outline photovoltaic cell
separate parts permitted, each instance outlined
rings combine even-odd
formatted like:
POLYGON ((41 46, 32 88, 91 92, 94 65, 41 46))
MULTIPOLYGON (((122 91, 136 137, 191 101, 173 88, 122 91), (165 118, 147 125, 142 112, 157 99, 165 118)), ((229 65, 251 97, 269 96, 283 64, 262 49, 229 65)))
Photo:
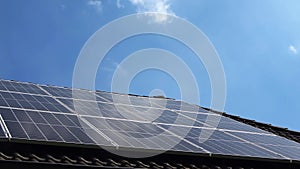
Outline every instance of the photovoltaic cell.
POLYGON ((72 89, 74 90, 67 88, 58 87, 50 86, 41 86, 41 87, 52 95, 56 97, 63 98, 71 98, 83 100, 96 100, 96 96, 97 97, 99 96, 95 94, 95 92, 90 91, 86 90, 72 89))
POLYGON ((262 146, 268 149, 281 154, 291 159, 298 160, 300 160, 300 148, 298 147, 281 146, 267 145, 262 146))
POLYGON ((54 99, 50 97, 46 96, 42 96, 26 94, 14 93, 4 92, 0 92, 0 99, 4 100, 7 104, 2 106, 17 108, 28 109, 41 110, 48 111, 61 112, 65 112, 70 113, 70 111, 63 106, 54 99))
MULTIPOLYGON (((89 122, 119 145, 119 146, 133 148, 154 149, 163 150, 172 149, 168 146, 172 143, 176 145, 176 140, 179 140, 179 138, 167 133, 164 133, 164 130, 150 123, 132 122, 134 121, 114 120, 109 119, 93 118, 85 117, 89 122), (160 133, 160 137, 156 139, 148 139, 158 135, 160 133)), ((179 145, 172 148, 178 151, 200 152, 204 152, 204 151, 184 141, 180 141, 179 145)))
POLYGON ((53 126, 52 126, 48 124, 37 124, 37 126, 40 130, 45 136, 47 141, 62 142, 64 141, 60 135, 54 130, 53 126))
POLYGON ((87 135, 85 131, 89 131, 95 139, 102 139, 98 142, 106 143, 108 147, 112 145, 104 139, 99 133, 91 132, 91 128, 83 129, 79 120, 77 116, 73 115, 65 114, 54 113, 40 112, 24 110, 11 109, 5 108, 1 108, 0 111, 1 115, 4 116, 5 122, 13 138, 18 139, 22 139, 42 141, 63 142, 69 143, 84 144, 96 144, 96 142, 90 138, 90 135, 87 135))
POLYGON ((21 83, 17 82, 9 81, 0 80, 0 90, 8 91, 12 91, 25 93, 38 94, 45 95, 47 94, 43 91, 37 86, 33 84, 21 83))
MULTIPOLYGON (((189 132, 184 138, 192 143, 197 145, 214 154, 232 155, 239 156, 250 156, 270 158, 284 158, 284 157, 261 148, 250 143, 244 142, 241 140, 231 136, 222 131, 210 130, 198 128, 191 128, 189 132), (203 134, 201 137, 201 133, 203 134), (210 135, 207 134, 212 134, 210 135)), ((183 127, 179 126, 174 126, 173 125, 175 134, 179 135, 183 135, 185 134, 179 132, 183 131, 183 127)), ((170 126, 163 126, 161 127, 167 128, 170 126)))
POLYGON ((4 133, 4 128, 2 128, 1 124, 0 126, 0 138, 6 138, 5 131, 4 133))
POLYGON ((195 120, 200 123, 196 123, 195 126, 198 126, 211 128, 215 128, 227 130, 239 131, 243 131, 259 133, 268 133, 268 132, 254 127, 237 121, 231 119, 227 117, 222 116, 217 114, 207 113, 200 113, 182 112, 178 112, 178 113, 183 115, 184 116, 192 118, 190 119, 195 119, 195 120))
POLYGON ((18 139, 29 139, 29 137, 27 135, 20 122, 12 121, 5 121, 6 125, 7 125, 8 129, 9 130, 12 137, 18 139))
POLYGON ((71 109, 77 114, 82 115, 91 115, 105 117, 114 117, 123 118, 121 114, 117 111, 113 104, 107 103, 104 104, 104 103, 92 101, 80 100, 66 99, 59 98, 58 100, 59 100, 71 109), (76 111, 75 108, 74 103, 75 105, 76 103, 76 111))
POLYGON ((58 97, 72 98, 72 90, 67 88, 63 88, 50 86, 40 86, 52 95, 58 97))
MULTIPOLYGON (((62 143, 102 145, 111 147, 120 146, 118 147, 137 148, 155 150, 168 150, 190 152, 219 154, 222 155, 284 159, 300 160, 300 144, 287 139, 239 122, 204 109, 196 105, 190 104, 180 101, 162 98, 151 98, 129 95, 109 93, 98 91, 95 93, 91 91, 77 89, 73 90, 65 88, 50 86, 40 86, 32 84, 0 80, 0 113, 13 139, 33 140, 47 142, 57 142, 62 143)), ((5 134, 3 129, 0 127, 0 138, 4 138, 5 134)))
POLYGON ((104 92, 101 92, 99 91, 95 93, 99 96, 99 98, 98 96, 97 101, 108 102, 113 102, 112 94, 104 92))
POLYGON ((265 145, 282 146, 286 146, 291 147, 300 148, 300 144, 299 144, 296 142, 292 141, 280 136, 272 135, 265 135, 259 134, 245 133, 231 132, 227 132, 229 133, 245 140, 250 141, 248 142, 253 142, 260 145, 265 145))

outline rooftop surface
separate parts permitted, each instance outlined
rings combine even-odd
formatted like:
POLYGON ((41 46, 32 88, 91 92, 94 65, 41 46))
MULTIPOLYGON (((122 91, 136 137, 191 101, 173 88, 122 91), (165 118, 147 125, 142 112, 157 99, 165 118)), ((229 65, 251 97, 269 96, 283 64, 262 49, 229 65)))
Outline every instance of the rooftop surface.
POLYGON ((286 129, 212 110, 183 102, 165 98, 155 98, 111 93, 99 91, 95 92, 51 86, 3 80, 0 80, 0 91, 1 137, 0 160, 2 166, 17 166, 21 163, 29 168, 33 166, 52 166, 64 168, 110 167, 117 168, 245 168, 299 168, 300 154, 300 133, 286 129), (144 158, 122 157, 106 151, 102 147, 117 148, 121 152, 136 154, 140 151, 144 152, 163 151, 157 156, 144 158), (200 134, 209 131, 213 131, 211 137, 201 143, 200 134), (162 133, 164 137, 144 143, 142 138, 149 140, 162 133), (181 138, 173 147, 167 144, 179 138, 181 138), (185 133, 179 132, 186 128, 190 129, 185 133), (218 124, 214 127, 214 120, 218 120, 218 124), (109 123, 110 127, 99 124, 109 123))

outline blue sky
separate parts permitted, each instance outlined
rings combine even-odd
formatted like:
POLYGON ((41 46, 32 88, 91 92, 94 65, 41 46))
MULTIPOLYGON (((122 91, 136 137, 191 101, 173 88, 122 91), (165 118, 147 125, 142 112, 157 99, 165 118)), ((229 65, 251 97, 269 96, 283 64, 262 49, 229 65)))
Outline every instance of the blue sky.
MULTIPOLYGON (((214 45, 218 52, 224 67, 227 83, 227 98, 225 111, 229 113, 279 126, 287 127, 294 130, 300 130, 300 106, 299 102, 300 86, 299 76, 300 72, 300 2, 296 0, 246 0, 242 1, 234 0, 219 1, 215 0, 189 0, 183 1, 179 0, 149 1, 145 3, 139 0, 124 1, 104 0, 80 0, 76 1, 68 0, 33 0, 21 1, 12 0, 8 1, 0 1, 0 78, 61 86, 72 86, 72 75, 75 63, 82 46, 95 31, 111 21, 123 16, 139 12, 151 11, 164 12, 184 18, 195 25, 205 33, 214 45)), ((200 105, 210 107, 210 83, 205 69, 190 50, 178 42, 166 37, 155 35, 145 35, 130 38, 115 46, 106 56, 98 71, 96 82, 97 89, 109 91, 112 74, 116 67, 126 56, 135 51, 146 48, 162 48, 173 52, 184 60, 195 74, 200 88, 201 100, 200 105)), ((131 83, 130 92, 135 94, 148 95, 152 89, 161 89, 168 97, 180 99, 180 95, 176 81, 165 73, 153 70, 149 70, 139 74, 131 83)))

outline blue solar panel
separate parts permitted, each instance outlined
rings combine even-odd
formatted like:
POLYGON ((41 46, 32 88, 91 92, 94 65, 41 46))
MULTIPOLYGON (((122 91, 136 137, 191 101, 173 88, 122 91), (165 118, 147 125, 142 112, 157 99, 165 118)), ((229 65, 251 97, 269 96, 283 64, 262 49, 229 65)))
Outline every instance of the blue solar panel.
POLYGON ((16 121, 5 121, 5 123, 7 127, 10 132, 10 133, 14 139, 29 139, 29 138, 26 133, 25 131, 21 125, 21 123, 16 121))
MULTIPOLYGON (((164 133, 164 130, 151 123, 135 122, 131 121, 119 120, 106 119, 98 118, 93 118, 85 117, 89 122, 110 138, 117 144, 121 147, 138 148, 147 149, 151 149, 166 150, 171 149, 170 144, 175 141, 179 139, 179 138, 175 136, 170 134, 164 133), (161 134, 159 138, 155 139, 149 139, 158 135, 161 134)), ((173 149, 178 148, 175 150, 179 151, 200 152, 201 150, 202 154, 204 151, 188 143, 183 140, 173 149)), ((173 144, 176 145, 176 143, 173 144)))
POLYGON ((72 90, 67 88, 63 88, 50 86, 40 86, 52 95, 58 97, 72 98, 72 90))
POLYGON ((11 81, 0 80, 0 90, 7 91, 12 91, 25 93, 38 94, 45 95, 47 94, 36 85, 27 83, 22 83, 11 81))
POLYGON ((205 113, 180 112, 177 112, 180 114, 184 116, 189 117, 192 119, 196 119, 195 120, 200 123, 196 123, 195 126, 198 126, 211 128, 215 128, 227 130, 239 131, 243 131, 259 133, 268 133, 268 132, 254 127, 240 122, 236 121, 224 116, 207 112, 205 113))
POLYGON ((1 106, 9 107, 25 109, 29 109, 46 111, 63 112, 71 113, 70 112, 70 111, 64 107, 64 106, 57 102, 54 98, 47 96, 43 96, 26 94, 14 93, 4 92, 0 92, 0 99, 4 100, 6 104, 1 106))
POLYGON ((97 96, 99 96, 97 99, 97 101, 106 102, 112 102, 113 101, 112 94, 104 92, 102 92, 98 91, 97 93, 96 91, 97 96))
MULTIPOLYGON (((231 136, 224 132, 216 130, 211 130, 199 128, 191 128, 186 136, 183 132, 185 127, 179 126, 172 126, 173 128, 173 132, 178 135, 184 136, 185 139, 196 145, 197 145, 214 154, 218 154, 238 156, 251 156, 269 158, 284 158, 284 156, 279 155, 270 151, 264 149, 258 146, 257 146, 253 143, 246 142, 241 140, 241 139, 234 137, 231 136), (205 138, 206 134, 210 134, 212 135, 207 135, 205 138), (202 133, 203 135, 200 134, 202 133)), ((162 127, 167 128, 171 127, 167 125, 162 125, 162 127)))
POLYGON ((299 162, 300 158, 300 148, 298 147, 281 146, 275 145, 265 145, 262 147, 264 147, 268 149, 281 154, 288 158, 296 160, 298 160, 299 162))
POLYGON ((7 136, 5 132, 5 130, 4 125, 2 119, 0 122, 0 140, 2 138, 6 138, 7 136))
MULTIPOLYGON (((141 97, 135 96, 102 92, 98 91, 95 93, 91 91, 77 89, 73 90, 65 88, 50 86, 44 86, 0 80, 0 114, 4 121, 3 123, 7 128, 10 134, 11 139, 19 139, 31 141, 51 142, 86 145, 100 145, 111 147, 136 148, 151 150, 164 150, 216 154, 233 156, 256 157, 275 159, 287 159, 300 160, 300 144, 234 120, 206 110, 196 105, 170 99, 141 97)), ((0 132, 0 139, 6 138, 7 134, 1 125, 0 132)))
MULTIPOLYGON (((89 137, 91 136, 86 134, 86 130, 88 131, 92 130, 90 128, 86 129, 83 129, 80 121, 76 115, 65 114, 42 112, 15 109, 1 108, 0 112, 8 129, 10 132, 13 139, 21 139, 41 141, 60 142, 72 143, 81 144, 96 144, 96 142, 89 137)), ((101 142, 106 143, 107 146, 113 146, 107 141, 103 141, 106 139, 99 135, 93 136, 97 139, 102 139, 97 141, 97 143, 101 142)))
POLYGON ((227 132, 229 133, 245 140, 250 141, 248 142, 253 142, 260 145, 272 145, 277 146, 275 145, 282 146, 286 146, 291 147, 300 148, 300 144, 298 143, 287 139, 273 134, 267 134, 269 135, 263 134, 243 133, 239 132, 238 132, 227 132))

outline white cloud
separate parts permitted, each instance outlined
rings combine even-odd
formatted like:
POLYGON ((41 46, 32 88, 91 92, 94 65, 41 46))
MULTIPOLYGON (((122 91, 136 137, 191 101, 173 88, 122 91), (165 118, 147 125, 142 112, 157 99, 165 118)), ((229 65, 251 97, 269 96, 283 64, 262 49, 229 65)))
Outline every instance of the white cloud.
POLYGON ((291 45, 289 47, 289 51, 294 54, 297 54, 298 52, 298 51, 295 46, 291 45))
POLYGON ((102 10, 102 4, 101 0, 89 0, 87 4, 94 7, 97 11, 97 12, 101 12, 102 10))
POLYGON ((117 0, 116 2, 117 8, 124 8, 124 6, 125 5, 121 4, 120 0, 117 0))
POLYGON ((153 17, 153 21, 157 23, 161 23, 169 21, 170 17, 168 15, 174 15, 176 14, 171 10, 169 0, 130 0, 131 3, 137 7, 137 12, 140 13, 145 13, 145 14, 153 17), (169 14, 167 15, 164 14, 169 14), (150 13, 147 13, 148 12, 150 13))

